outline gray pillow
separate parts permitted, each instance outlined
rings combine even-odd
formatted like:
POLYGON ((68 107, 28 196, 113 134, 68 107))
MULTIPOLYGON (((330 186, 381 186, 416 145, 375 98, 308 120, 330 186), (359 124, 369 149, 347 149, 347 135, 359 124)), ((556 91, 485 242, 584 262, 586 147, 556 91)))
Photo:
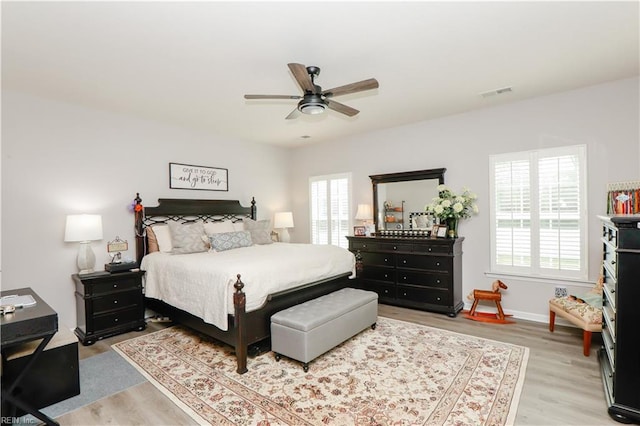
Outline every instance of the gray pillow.
POLYGON ((208 237, 211 244, 212 249, 218 251, 224 251, 232 249, 251 246, 252 242, 250 231, 238 231, 234 232, 226 232, 213 234, 208 237))
POLYGON ((251 219, 245 218, 243 221, 246 230, 250 232, 252 243, 261 245, 274 243, 271 237, 271 227, 270 220, 255 221, 251 219))
POLYGON ((203 224, 199 222, 194 223, 182 224, 174 222, 169 222, 168 224, 173 248, 171 253, 180 254, 193 253, 200 252, 204 252, 208 250, 206 235, 204 229, 203 224))

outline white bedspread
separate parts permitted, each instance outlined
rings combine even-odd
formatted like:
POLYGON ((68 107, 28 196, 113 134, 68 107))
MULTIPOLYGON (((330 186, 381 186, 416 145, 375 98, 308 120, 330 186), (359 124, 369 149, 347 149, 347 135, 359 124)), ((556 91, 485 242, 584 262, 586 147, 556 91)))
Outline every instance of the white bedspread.
POLYGON ((355 273, 355 257, 351 252, 339 247, 328 245, 274 243, 266 245, 257 245, 220 252, 211 252, 187 254, 173 254, 157 252, 146 255, 142 260, 141 269, 145 270, 145 292, 147 297, 158 299, 197 316, 223 330, 228 330, 227 314, 233 314, 233 292, 237 274, 241 274, 241 279, 245 286, 243 290, 246 294, 246 312, 261 308, 269 294, 333 276, 348 272, 355 273))

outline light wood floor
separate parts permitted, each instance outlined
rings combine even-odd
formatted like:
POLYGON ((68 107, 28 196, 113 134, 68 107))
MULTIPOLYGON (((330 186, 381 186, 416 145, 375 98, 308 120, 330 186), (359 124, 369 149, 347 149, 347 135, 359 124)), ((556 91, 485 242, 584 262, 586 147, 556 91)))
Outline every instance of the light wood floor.
MULTIPOLYGON (((547 324, 518 320, 515 324, 503 325, 479 323, 461 317, 451 318, 443 315, 384 305, 380 305, 379 314, 383 316, 408 321, 457 332, 529 347, 529 360, 515 425, 619 425, 608 417, 596 353, 601 341, 594 334, 591 357, 584 357, 582 353, 582 331, 573 327, 556 326, 555 333, 549 333, 547 324)), ((147 381, 58 418, 61 425, 192 425, 196 423, 147 381)), ((111 349, 111 344, 141 335, 139 332, 132 332, 100 341, 89 347, 80 347, 80 357, 85 358, 111 349)), ((169 325, 164 323, 151 323, 143 333, 156 331, 169 325)))

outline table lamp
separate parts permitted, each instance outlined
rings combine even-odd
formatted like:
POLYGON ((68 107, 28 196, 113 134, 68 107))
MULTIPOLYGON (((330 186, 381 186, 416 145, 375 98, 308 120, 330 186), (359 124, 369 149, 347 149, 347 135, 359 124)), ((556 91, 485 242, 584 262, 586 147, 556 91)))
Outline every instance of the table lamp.
POLYGON ((292 212, 279 212, 275 213, 274 222, 274 228, 281 229, 280 236, 280 241, 286 243, 290 242, 290 236, 287 228, 291 228, 294 227, 292 212))
POLYGON ((66 219, 65 235, 64 242, 80 242, 80 245, 77 257, 77 263, 80 275, 86 274, 94 272, 95 260, 95 255, 91 247, 91 241, 100 240, 103 238, 102 229, 102 219, 100 215, 79 214, 81 215, 68 215, 66 219))

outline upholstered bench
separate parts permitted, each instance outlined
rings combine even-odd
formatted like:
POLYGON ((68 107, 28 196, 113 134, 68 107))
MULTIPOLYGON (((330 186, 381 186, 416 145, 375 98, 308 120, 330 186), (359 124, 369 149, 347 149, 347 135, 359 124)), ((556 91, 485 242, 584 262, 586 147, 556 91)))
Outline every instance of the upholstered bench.
POLYGON ((304 371, 308 371, 310 361, 352 337, 368 327, 375 329, 377 318, 377 303, 378 295, 374 292, 350 288, 345 288, 324 296, 305 302, 274 314, 271 318, 271 336, 272 350, 279 361, 283 355, 296 360, 302 362, 304 371))
MULTIPOLYGON (((589 356, 592 336, 593 332, 602 332, 602 308, 597 307, 571 297, 566 296, 553 298, 549 302, 549 310, 550 314, 549 323, 549 331, 554 332, 555 320, 556 314, 575 325, 583 329, 583 352, 584 356, 589 356)), ((596 286, 587 293, 602 297, 602 281, 600 280, 596 286)))
MULTIPOLYGON (((72 331, 64 326, 60 326, 58 331, 51 340, 20 382, 17 389, 21 394, 21 399, 29 401, 34 408, 40 409, 80 394, 79 371, 78 340, 72 331)), ((8 379, 10 383, 22 372, 24 367, 29 360, 28 356, 34 352, 41 340, 37 340, 5 349, 2 371, 3 380, 8 379)), ((18 409, 16 415, 20 416, 25 413, 18 409)), ((3 412, 7 407, 3 407, 3 412)))

